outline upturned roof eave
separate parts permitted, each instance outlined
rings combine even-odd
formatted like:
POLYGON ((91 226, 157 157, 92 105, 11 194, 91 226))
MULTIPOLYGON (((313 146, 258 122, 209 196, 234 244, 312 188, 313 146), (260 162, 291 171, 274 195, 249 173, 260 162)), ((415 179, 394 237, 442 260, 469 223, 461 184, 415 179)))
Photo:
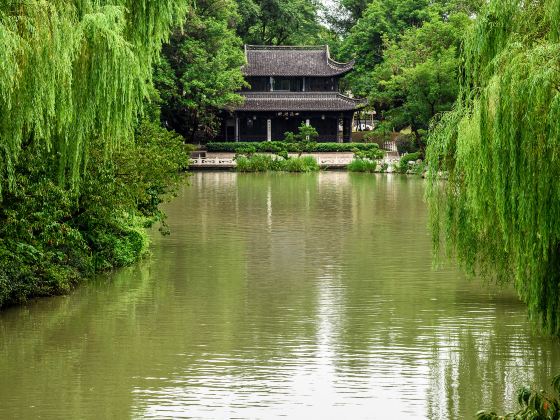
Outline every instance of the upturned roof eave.
POLYGON ((343 76, 353 70, 353 68, 337 71, 327 74, 299 73, 295 74, 292 72, 284 72, 280 71, 270 72, 247 72, 242 68, 242 72, 245 77, 308 77, 327 78, 332 77, 343 76))
POLYGON ((355 99, 337 92, 293 92, 287 93, 281 92, 243 92, 239 93, 245 98, 245 104, 229 107, 228 111, 267 112, 304 111, 333 112, 353 111, 361 108, 367 104, 367 100, 361 99, 355 99))
POLYGON ((242 68, 243 74, 248 77, 268 77, 272 76, 295 77, 329 77, 342 76, 353 69, 355 63, 354 59, 346 63, 341 63, 334 60, 330 57, 330 53, 328 45, 316 46, 274 46, 244 45, 246 63, 242 68), (289 60, 281 61, 282 65, 279 65, 271 69, 270 66, 261 66, 258 61, 250 59, 249 51, 254 52, 270 52, 272 62, 275 58, 278 62, 278 57, 274 57, 274 53, 287 54, 290 58, 289 51, 312 52, 323 54, 323 68, 317 67, 315 69, 306 71, 302 69, 303 66, 292 63, 289 60))

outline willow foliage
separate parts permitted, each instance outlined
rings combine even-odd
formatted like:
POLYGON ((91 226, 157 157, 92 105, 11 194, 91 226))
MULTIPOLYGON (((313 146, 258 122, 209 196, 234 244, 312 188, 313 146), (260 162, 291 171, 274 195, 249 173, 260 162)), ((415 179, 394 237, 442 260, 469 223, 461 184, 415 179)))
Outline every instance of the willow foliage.
POLYGON ((151 73, 152 63, 172 26, 181 20, 188 6, 188 2, 179 0, 4 0, 0 5, 0 116, 0 198, 4 189, 13 187, 15 166, 22 150, 34 142, 42 142, 47 153, 56 156, 58 180, 62 183, 75 184, 86 161, 88 148, 94 139, 100 139, 108 153, 122 142, 130 139, 151 73))
POLYGON ((460 98, 454 111, 443 116, 432 132, 427 153, 430 167, 430 187, 428 193, 436 251, 441 239, 445 239, 449 253, 454 255, 472 273, 479 273, 499 281, 513 281, 521 299, 528 305, 530 317, 539 321, 546 332, 560 335, 560 181, 560 28, 560 0, 538 0, 531 2, 519 0, 491 0, 466 37, 463 54, 463 69, 460 98), (448 172, 448 182, 438 182, 438 173, 448 172))

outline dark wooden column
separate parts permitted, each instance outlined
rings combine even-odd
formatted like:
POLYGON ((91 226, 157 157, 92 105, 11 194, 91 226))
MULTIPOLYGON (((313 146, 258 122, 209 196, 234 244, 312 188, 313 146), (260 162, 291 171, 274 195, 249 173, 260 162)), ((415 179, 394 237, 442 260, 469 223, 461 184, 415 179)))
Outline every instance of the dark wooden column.
POLYGON ((344 125, 343 127, 344 121, 343 115, 342 113, 338 115, 337 120, 337 132, 336 141, 341 144, 344 140, 344 135, 343 137, 344 129, 344 125))
POLYGON ((345 114, 343 118, 343 142, 351 142, 352 128, 352 114, 345 114))

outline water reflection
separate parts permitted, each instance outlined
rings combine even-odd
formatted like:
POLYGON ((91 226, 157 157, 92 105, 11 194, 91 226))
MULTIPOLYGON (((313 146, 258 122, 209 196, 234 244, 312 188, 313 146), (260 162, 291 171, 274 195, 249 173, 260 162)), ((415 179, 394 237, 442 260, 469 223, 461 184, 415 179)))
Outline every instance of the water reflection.
POLYGON ((510 290, 482 287, 476 282, 468 282, 452 267, 432 271, 422 180, 414 178, 362 175, 333 172, 304 175, 241 175, 222 173, 196 173, 168 209, 171 237, 155 236, 151 259, 77 290, 72 296, 40 301, 0 314, 0 417, 90 418, 120 417, 271 418, 468 418, 481 407, 510 408, 517 385, 530 382, 542 388, 560 367, 558 343, 531 335, 524 310, 510 290))

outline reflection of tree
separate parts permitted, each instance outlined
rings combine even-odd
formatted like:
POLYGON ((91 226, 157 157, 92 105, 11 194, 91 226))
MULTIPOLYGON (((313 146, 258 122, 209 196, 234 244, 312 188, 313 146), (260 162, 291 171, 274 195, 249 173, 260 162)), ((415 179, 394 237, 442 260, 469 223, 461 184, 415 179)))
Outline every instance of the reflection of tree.
MULTIPOLYGON (((557 350, 557 344, 542 338, 532 337, 527 326, 523 307, 516 302, 500 302, 500 306, 489 308, 492 303, 491 298, 473 295, 479 298, 476 302, 469 302, 469 311, 477 313, 463 322, 459 329, 453 319, 443 318, 437 332, 430 365, 431 387, 428 393, 429 409, 442 411, 453 414, 460 413, 454 417, 472 417, 481 408, 496 408, 500 411, 509 411, 516 407, 516 390, 527 382, 539 388, 545 386, 549 381, 549 373, 555 371, 560 364, 560 356, 557 350)), ((456 301, 461 302, 460 294, 456 301)))
POLYGON ((59 297, 36 301, 23 308, 14 308, 3 313, 0 319, 1 334, 0 347, 0 394, 6 398, 0 409, 0 417, 21 418, 33 418, 38 416, 78 418, 89 417, 94 413, 98 418, 117 417, 129 418, 132 400, 126 378, 134 375, 136 367, 143 366, 139 362, 143 357, 139 353, 127 351, 139 344, 136 326, 141 316, 150 316, 150 306, 141 303, 150 299, 151 292, 149 271, 145 264, 132 268, 122 270, 112 278, 109 285, 106 277, 78 290, 70 296, 59 297), (22 404, 18 397, 28 402, 22 404))
POLYGON ((427 418, 468 418, 485 405, 511 409, 515 401, 515 388, 527 382, 542 386, 560 364, 560 356, 556 343, 531 336, 523 308, 511 290, 481 288, 478 280, 468 281, 450 266, 434 272, 431 266, 430 239, 425 227, 427 223, 421 180, 395 176, 390 184, 380 179, 357 174, 351 178, 353 195, 352 230, 343 237, 343 258, 355 272, 345 278, 344 324, 340 329, 342 335, 338 341, 341 353, 360 353, 368 356, 361 359, 338 357, 341 372, 350 368, 369 369, 374 376, 377 369, 393 370, 394 382, 400 382, 404 395, 418 390, 419 382, 406 380, 413 375, 426 376, 427 418), (380 362, 383 366, 371 367, 372 360, 380 362))

